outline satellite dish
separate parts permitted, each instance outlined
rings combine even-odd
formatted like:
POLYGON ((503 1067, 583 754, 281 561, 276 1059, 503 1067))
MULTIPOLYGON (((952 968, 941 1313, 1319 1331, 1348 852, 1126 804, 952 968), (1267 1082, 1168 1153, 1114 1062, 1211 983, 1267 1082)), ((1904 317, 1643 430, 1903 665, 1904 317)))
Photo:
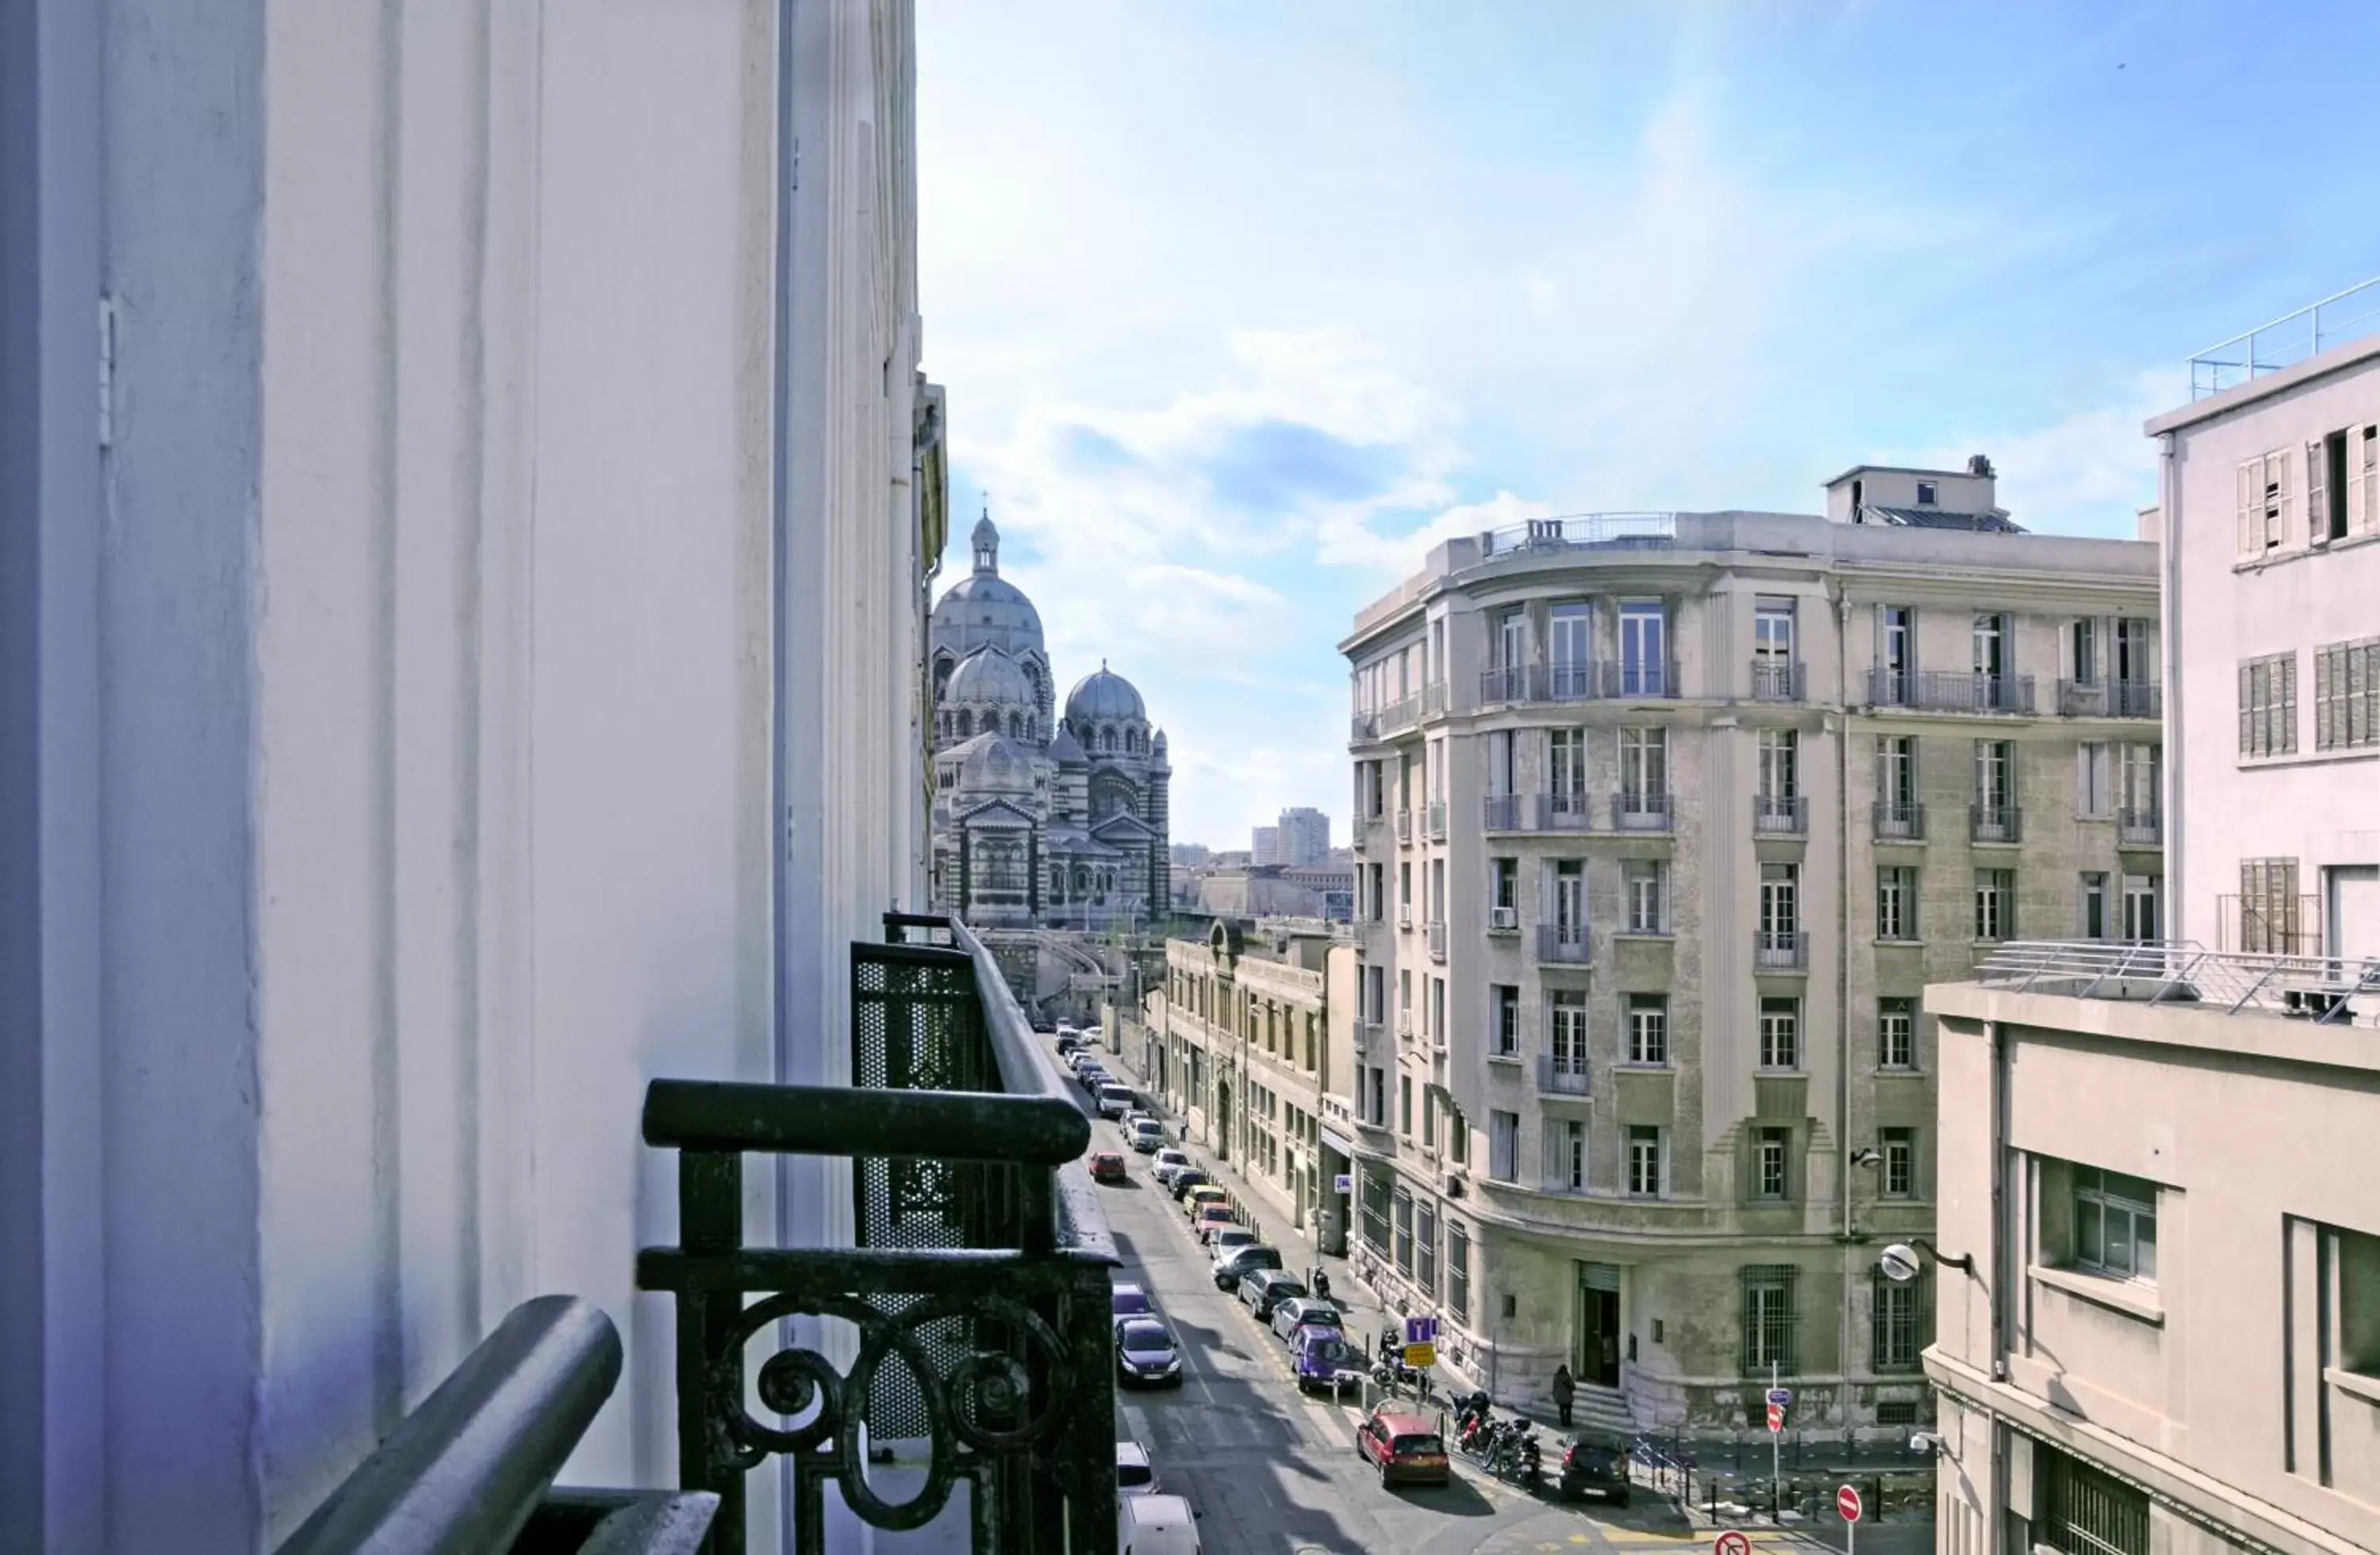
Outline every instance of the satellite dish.
POLYGON ((1904 1283, 1915 1279, 1922 1270, 1922 1260, 1917 1251, 1907 1244, 1894 1244, 1886 1247, 1880 1255, 1879 1269, 1885 1276, 1897 1283, 1904 1283))

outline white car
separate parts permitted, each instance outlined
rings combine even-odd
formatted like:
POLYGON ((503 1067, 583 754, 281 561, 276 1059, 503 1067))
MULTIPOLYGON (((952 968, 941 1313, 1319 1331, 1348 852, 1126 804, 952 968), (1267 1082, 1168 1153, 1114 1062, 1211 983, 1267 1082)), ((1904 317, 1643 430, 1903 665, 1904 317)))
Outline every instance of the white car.
POLYGON ((1181 1495, 1160 1494, 1118 1497, 1118 1527, 1116 1547, 1121 1555, 1199 1555, 1203 1549, 1195 1522, 1196 1515, 1181 1495))
POLYGON ((1155 1120, 1144 1117, 1129 1124, 1126 1131, 1133 1148, 1139 1153, 1151 1153, 1157 1149, 1164 1136, 1163 1126, 1155 1120))
POLYGON ((1152 1164, 1152 1175, 1160 1184, 1170 1187, 1172 1175, 1174 1171, 1191 1165, 1190 1159, 1184 1150, 1166 1146, 1157 1150, 1152 1164))
POLYGON ((1134 1105, 1134 1094, 1130 1088, 1119 1084, 1110 1082, 1099 1085, 1097 1094, 1097 1104, 1101 1116, 1120 1120, 1134 1105))
POLYGON ((1116 1445, 1117 1488, 1122 1496, 1160 1494, 1161 1487, 1147 1449, 1135 1440, 1119 1440, 1116 1445))

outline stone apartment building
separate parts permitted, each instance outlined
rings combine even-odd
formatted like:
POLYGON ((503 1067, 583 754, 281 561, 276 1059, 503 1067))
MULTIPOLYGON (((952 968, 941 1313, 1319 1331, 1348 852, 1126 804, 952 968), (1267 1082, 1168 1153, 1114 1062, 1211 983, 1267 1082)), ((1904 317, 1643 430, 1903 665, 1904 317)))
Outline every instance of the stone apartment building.
POLYGON ((1169 940, 1164 983, 1145 1000, 1143 1075, 1188 1127, 1191 1141, 1232 1165, 1287 1225, 1312 1230, 1324 1251, 1342 1251, 1347 1201, 1335 1184, 1349 1169, 1343 1126, 1326 1126, 1335 1078, 1348 1063, 1347 1002, 1354 985, 1354 951, 1351 942, 1318 920, 1260 922, 1221 917, 1203 940, 1169 940), (1335 993, 1341 1030, 1334 1045, 1331 1021, 1335 993))
POLYGON ((1936 1058, 1922 989, 1970 972, 1977 948, 2024 932, 2155 937, 2161 914, 2155 546, 2023 534, 1996 504, 1992 468, 1979 458, 1965 472, 1855 468, 1829 484, 1825 516, 1733 512, 1545 520, 1439 545, 1418 576, 1363 612, 1342 647, 1354 668, 1358 948, 1350 1100, 1358 1239, 1377 1251, 1389 1299, 1442 1314, 1447 1358, 1501 1396, 1543 1398, 1556 1365, 1571 1366, 1587 1418, 1721 1430, 1755 1423, 1772 1372, 1797 1389, 1796 1424, 1864 1429, 1923 1417, 1926 1296, 1875 1281, 1873 1242, 1926 1233, 1934 1219, 1936 1058))
MULTIPOLYGON (((1942 1161, 1937 1342, 1925 1360, 1940 1399, 1937 1525, 1945 1550, 2090 1549, 2096 1555, 2201 1555, 2248 1549, 2305 1554, 2380 1549, 2380 1187, 2372 1142, 2380 1130, 2380 334, 2276 361, 2272 346, 2324 342, 2329 309, 2317 307, 2193 360, 2194 402, 2148 423, 2160 443, 2169 856, 2177 943, 2153 947, 2006 945, 1973 981, 1927 990, 1939 1027, 1942 1161)), ((2364 312, 2378 284, 2333 301, 2364 312)))

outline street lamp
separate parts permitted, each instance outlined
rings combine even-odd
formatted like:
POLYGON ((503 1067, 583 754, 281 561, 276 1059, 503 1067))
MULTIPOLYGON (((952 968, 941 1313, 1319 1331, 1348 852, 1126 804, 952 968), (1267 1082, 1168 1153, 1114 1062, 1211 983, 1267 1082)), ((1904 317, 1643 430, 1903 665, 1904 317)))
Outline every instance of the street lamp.
POLYGON ((1912 1238, 1910 1242, 1888 1245, 1879 1256, 1879 1270, 1887 1278, 1898 1283, 1904 1283, 1917 1277, 1923 1267, 1921 1253, 1941 1266, 1960 1269, 1972 1277, 1977 1275, 1973 1255, 1949 1256, 1942 1254, 1928 1240, 1912 1238))

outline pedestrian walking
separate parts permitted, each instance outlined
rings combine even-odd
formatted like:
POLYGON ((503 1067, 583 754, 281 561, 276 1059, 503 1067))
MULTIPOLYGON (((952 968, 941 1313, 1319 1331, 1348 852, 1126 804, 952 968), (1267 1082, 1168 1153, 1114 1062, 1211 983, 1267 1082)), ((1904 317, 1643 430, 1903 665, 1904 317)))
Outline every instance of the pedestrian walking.
POLYGON ((1313 1293, 1318 1299, 1330 1300, 1330 1279, 1327 1270, 1318 1266, 1312 1284, 1313 1293))
POLYGON ((1552 1379, 1551 1389, 1560 1427, 1565 1429, 1571 1428, 1575 1391, 1574 1379, 1566 1364, 1559 1365, 1552 1379))

